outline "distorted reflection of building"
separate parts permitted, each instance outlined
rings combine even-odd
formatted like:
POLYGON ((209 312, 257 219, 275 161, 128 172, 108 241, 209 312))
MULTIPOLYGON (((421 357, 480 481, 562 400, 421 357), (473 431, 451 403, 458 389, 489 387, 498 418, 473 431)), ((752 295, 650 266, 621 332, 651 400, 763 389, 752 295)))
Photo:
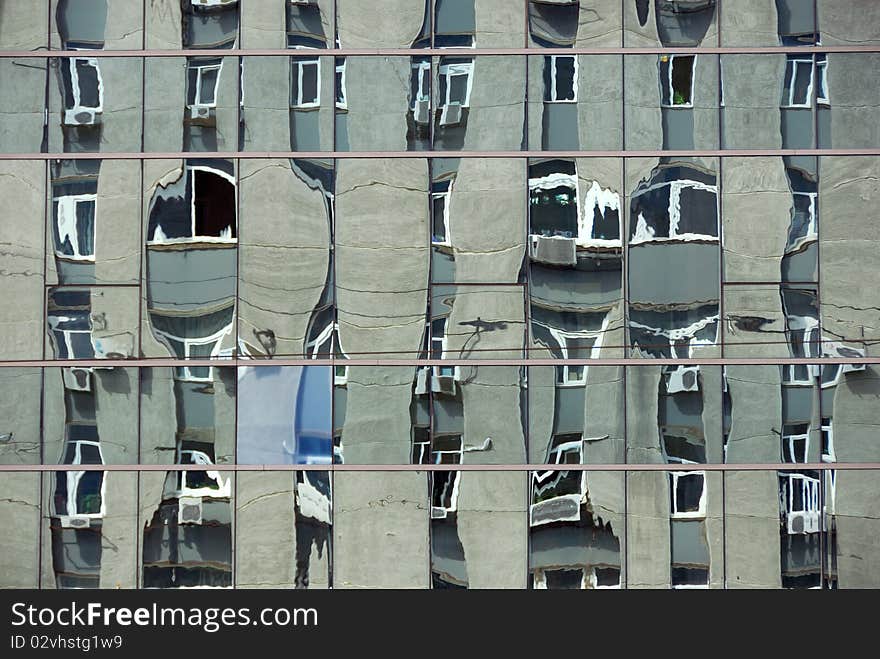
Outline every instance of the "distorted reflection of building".
POLYGON ((255 358, 294 356, 326 359, 341 352, 336 315, 334 253, 332 249, 336 172, 332 162, 304 160, 242 160, 241 194, 243 220, 250 228, 241 241, 241 274, 238 293, 241 306, 238 323, 238 349, 242 355, 255 358))
MULTIPOLYGON (((186 97, 183 121, 184 129, 182 151, 217 151, 221 143, 218 139, 218 126, 221 133, 225 130, 234 136, 238 121, 239 74, 237 58, 187 56, 186 61, 186 97), (228 85, 220 85, 223 77, 235 81, 232 88, 237 100, 222 98, 228 95, 228 85)), ((182 2, 182 48, 187 49, 215 49, 234 48, 237 42, 239 23, 239 3, 235 0, 222 2, 203 3, 199 2, 182 2)))
POLYGON ((553 470, 532 472, 529 514, 529 588, 548 589, 577 589, 620 588, 624 582, 622 578, 623 479, 621 474, 590 474, 586 471, 572 471, 559 468, 563 464, 584 464, 583 443, 578 435, 557 436, 548 452, 546 462, 558 466, 553 470))
POLYGON ((237 462, 244 464, 330 464, 332 456, 331 425, 331 399, 330 366, 289 366, 283 367, 261 366, 246 367, 238 369, 237 462))
MULTIPOLYGON (((165 164, 165 170, 157 176, 147 210, 146 243, 146 315, 154 341, 146 348, 183 360, 227 357, 233 354, 237 250, 237 195, 233 162, 217 160, 188 160, 165 164)), ((230 458, 233 452, 228 447, 218 453, 217 419, 226 397, 235 391, 234 369, 185 364, 173 367, 171 379, 157 377, 157 370, 142 387, 154 401, 166 400, 178 410, 174 422, 163 421, 142 449, 166 463, 206 466, 206 470, 169 471, 160 490, 158 507, 145 521, 143 547, 143 586, 148 587, 232 587, 231 487, 232 476, 207 467, 230 458)))
MULTIPOLYGON (((683 359, 711 352, 718 340, 720 290, 719 286, 720 260, 717 182, 713 162, 663 160, 638 182, 630 195, 628 252, 629 274, 628 343, 636 356, 683 359)), ((633 178, 639 174, 639 169, 627 173, 633 178)))

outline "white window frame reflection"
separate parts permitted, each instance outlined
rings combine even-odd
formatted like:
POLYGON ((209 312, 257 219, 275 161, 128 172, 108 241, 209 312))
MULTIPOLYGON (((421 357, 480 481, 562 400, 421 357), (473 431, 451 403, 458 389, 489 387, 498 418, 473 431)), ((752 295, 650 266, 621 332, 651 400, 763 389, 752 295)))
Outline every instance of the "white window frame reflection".
POLYGON ((830 105, 830 94, 827 71, 828 65, 827 56, 824 54, 818 54, 816 58, 815 66, 819 83, 817 93, 817 103, 820 105, 830 105))
POLYGON ((347 110, 347 80, 346 76, 347 64, 347 58, 343 57, 338 57, 335 61, 334 78, 335 92, 335 107, 338 109, 347 110))
POLYGON ((316 56, 311 58, 307 58, 297 57, 292 59, 291 64, 292 70, 296 66, 297 77, 296 75, 297 85, 296 89, 293 88, 293 80, 291 80, 291 107, 298 109, 316 108, 320 106, 321 80, 321 66, 320 57, 316 56), (315 66, 316 75, 316 87, 315 98, 312 100, 305 100, 303 94, 303 87, 304 73, 305 67, 315 66))
MULTIPOLYGON (((80 482, 86 471, 65 471, 67 485, 66 492, 66 508, 64 513, 57 511, 59 515, 64 515, 70 517, 94 519, 100 519, 106 516, 106 472, 101 472, 102 478, 100 491, 101 503, 99 513, 86 513, 78 511, 77 502, 77 493, 80 482)), ((74 446, 74 454, 73 461, 65 464, 82 465, 82 446, 86 445, 96 447, 101 464, 105 464, 99 441, 87 440, 68 440, 68 444, 74 446)))
MULTIPOLYGON (((212 345, 210 355, 195 357, 199 359, 231 358, 231 349, 221 349, 222 339, 232 331, 232 324, 228 324, 213 334, 206 337, 190 338, 181 337, 155 328, 152 329, 157 336, 168 348, 172 354, 178 354, 172 342, 180 343, 183 348, 183 356, 178 358, 187 360, 194 359, 191 353, 193 346, 199 346, 212 345)), ((214 366, 175 366, 175 380, 191 382, 212 382, 214 378, 214 366), (208 368, 207 376, 195 376, 192 369, 208 368)))
MULTIPOLYGON (((336 355, 336 340, 338 332, 338 322, 332 322, 327 325, 316 338, 306 345, 306 354, 309 359, 315 360, 322 359, 321 355, 336 355), (329 345, 327 350, 321 350, 329 341, 329 345)), ((343 386, 347 384, 349 373, 349 369, 348 365, 341 365, 337 364, 334 368, 334 385, 343 386)), ((340 345, 339 350, 345 360, 349 358, 340 345)))
POLYGON ((678 180, 660 182, 639 191, 639 195, 666 186, 670 187, 668 211, 669 223, 669 236, 655 236, 654 228, 649 226, 641 213, 639 213, 636 229, 628 244, 633 245, 656 242, 699 241, 719 242, 719 222, 717 185, 712 185, 689 179, 676 179, 678 180), (712 193, 715 197, 716 203, 715 226, 715 235, 679 231, 681 220, 681 191, 687 188, 702 190, 712 193))
MULTIPOLYGON (((671 496, 670 519, 704 519, 706 515, 707 487, 706 471, 694 470, 696 471, 669 471, 669 483, 671 496), (702 480, 702 488, 696 511, 679 511, 677 492, 679 480, 687 476, 700 476, 702 480)), ((679 458, 668 457, 667 462, 683 464, 698 464, 694 462, 679 458)))
POLYGON ((430 193, 431 199, 432 223, 431 233, 432 237, 432 245, 449 247, 452 243, 451 239, 450 222, 450 207, 453 182, 451 180, 447 189, 443 191, 430 193), (443 240, 435 240, 433 229, 434 211, 434 201, 441 198, 444 200, 443 213, 442 222, 443 220, 444 233, 443 240))
POLYGON ((807 431, 803 433, 782 434, 782 454, 783 462, 796 464, 797 463, 807 463, 809 459, 810 435, 810 429, 808 425, 807 431), (795 447, 797 442, 803 442, 803 459, 799 461, 795 447))
POLYGON ((190 236, 167 238, 162 230, 161 222, 157 223, 154 229, 152 238, 146 243, 151 246, 156 245, 164 245, 202 243, 237 244, 238 238, 232 235, 234 226, 230 225, 223 230, 219 236, 210 236, 197 233, 196 210, 196 179, 195 172, 202 171, 213 174, 225 179, 232 185, 237 196, 236 182, 234 177, 221 169, 204 165, 187 165, 185 171, 189 179, 186 183, 190 191, 190 236))
POLYGON ((95 359, 94 350, 92 347, 92 354, 76 354, 73 343, 72 338, 74 334, 84 334, 89 336, 91 346, 92 325, 89 316, 83 316, 79 319, 64 315, 49 314, 47 319, 55 344, 55 353, 60 356, 60 349, 63 340, 63 345, 68 355, 62 359, 95 359), (75 328, 67 329, 59 329, 59 323, 74 322, 87 325, 84 329, 75 328))
POLYGON ((79 122, 75 118, 78 113, 91 113, 95 115, 103 113, 104 86, 97 58, 91 57, 71 57, 67 60, 71 84, 71 94, 73 98, 73 106, 65 109, 65 125, 86 125, 94 123, 94 115, 90 122, 79 122), (96 72, 98 102, 96 106, 82 105, 82 95, 77 67, 78 62, 94 68, 96 72))
POLYGON ((549 66, 550 70, 550 86, 545 103, 578 103, 578 82, 579 64, 577 55, 550 55, 545 57, 545 66, 549 66), (573 77, 571 90, 570 94, 572 98, 559 98, 557 86, 557 75, 558 63, 560 59, 569 59, 573 61, 573 77))
POLYGON ((58 205, 55 211, 55 224, 59 243, 63 243, 65 236, 69 237, 74 253, 70 255, 63 252, 56 248, 55 253, 58 258, 69 260, 95 262, 96 227, 95 216, 97 201, 97 194, 81 194, 79 195, 65 195, 56 197, 52 200, 58 205), (80 239, 77 224, 77 207, 81 204, 89 204, 93 205, 92 220, 92 249, 90 253, 81 250, 80 239), (64 218, 72 218, 68 227, 62 228, 64 218))
POLYGON ((222 60, 218 63, 200 63, 196 61, 188 63, 188 70, 196 70, 196 86, 193 98, 192 108, 206 108, 211 109, 216 108, 217 95, 223 62, 222 60), (213 86, 212 101, 206 101, 202 99, 203 83, 203 76, 208 71, 218 71, 213 86))
MULTIPOLYGON (((629 326, 652 334, 657 337, 663 337, 668 343, 672 359, 687 359, 692 357, 693 348, 705 347, 706 348, 716 346, 718 342, 718 333, 720 329, 720 314, 715 314, 695 322, 683 328, 663 329, 648 326, 633 320, 629 320, 629 326), (711 339, 696 338, 696 334, 712 324, 716 325, 715 336, 711 339), (679 346, 684 340, 688 342, 683 346, 679 346)), ((636 345, 635 351, 643 355, 651 353, 636 345)), ((658 342, 654 342, 657 350, 662 350, 658 342)))
POLYGON ((411 109, 415 112, 418 102, 430 102, 431 82, 431 61, 427 59, 420 61, 413 61, 411 64, 412 75, 416 77, 417 82, 416 87, 416 94, 411 103, 411 109), (425 79, 424 72, 428 73, 427 82, 425 79))
POLYGON ((810 528, 805 533, 818 532, 820 513, 820 498, 819 493, 820 479, 798 473, 787 473, 782 475, 787 481, 785 497, 780 493, 786 517, 787 529, 790 534, 794 534, 791 530, 791 519, 793 515, 801 515, 804 519, 804 529, 810 528), (795 509, 795 488, 800 488, 802 505, 799 509, 795 509))
MULTIPOLYGON (((204 487, 198 488, 187 486, 187 480, 190 470, 182 470, 178 472, 179 476, 178 487, 175 494, 178 498, 201 498, 205 497, 218 498, 227 498, 231 496, 231 478, 224 479, 219 471, 206 469, 207 476, 217 484, 217 488, 204 487)), ((184 449, 179 449, 177 464, 216 466, 203 451, 184 449), (183 462, 184 455, 188 456, 193 462, 183 462)))
MULTIPOLYGON (((456 470, 447 472, 432 472, 431 487, 431 510, 430 515, 431 519, 445 519, 449 513, 456 512, 461 478, 461 472, 456 470), (438 473, 450 473, 450 479, 444 486, 441 492, 440 500, 444 505, 438 506, 434 506, 435 486, 434 479, 438 473), (449 504, 445 504, 448 498, 449 504)), ((447 436, 458 440, 458 448, 447 450, 432 450, 432 464, 461 464, 464 446, 463 437, 459 434, 447 436)))
MULTIPOLYGON (((569 359, 568 340, 573 339, 594 339, 588 359, 592 360, 599 358, 604 336, 607 331, 610 314, 606 314, 603 319, 601 327, 597 330, 565 331, 534 320, 532 322, 546 330, 556 340, 561 359, 565 360, 569 359)), ((588 364, 578 365, 562 364, 557 367, 557 373, 561 374, 561 377, 557 376, 556 381, 557 386, 564 387, 574 387, 586 385, 588 370, 588 364), (580 376, 571 375, 578 369, 582 369, 580 376)))
POLYGON ((445 96, 441 101, 441 116, 440 125, 446 125, 446 118, 448 114, 448 108, 453 105, 459 105, 462 109, 470 107, 469 106, 473 83, 474 63, 472 60, 467 62, 440 64, 438 72, 440 76, 445 78, 445 96), (451 99, 452 79, 459 76, 466 76, 466 81, 464 98, 460 101, 453 103, 451 99))
POLYGON ((662 54, 658 58, 658 74, 664 57, 668 58, 668 74, 665 80, 660 76, 660 91, 661 107, 679 109, 693 108, 696 72, 696 67, 698 55, 683 54, 673 55, 662 54), (691 57, 693 58, 692 63, 690 91, 689 96, 690 100, 686 103, 676 104, 674 100, 673 72, 676 59, 682 60, 691 57), (664 92, 668 93, 669 103, 663 103, 664 92))
POLYGON ((814 80, 815 63, 813 57, 790 57, 786 59, 786 66, 783 81, 783 94, 784 92, 784 81, 791 71, 791 80, 789 85, 788 94, 783 99, 782 108, 793 108, 808 109, 812 107, 812 103, 814 80), (797 86, 798 72, 804 68, 803 64, 809 67, 809 82, 806 92, 806 97, 801 103, 795 98, 797 86))
POLYGON ((818 241, 817 222, 818 215, 817 210, 818 192, 799 192, 795 191, 791 194, 794 198, 799 197, 806 197, 809 201, 809 221, 806 226, 806 232, 802 235, 797 236, 787 245, 786 250, 788 252, 798 251, 804 244, 818 241))
MULTIPOLYGON (((430 330, 430 356, 439 353, 439 359, 444 360, 449 358, 448 342, 448 338, 446 334, 446 327, 448 323, 448 315, 432 319, 430 330), (442 334, 438 335, 434 333, 434 322, 443 321, 443 329, 442 334)), ((450 366, 436 365, 432 367, 432 373, 433 377, 452 377, 456 382, 460 380, 460 366, 450 366)))

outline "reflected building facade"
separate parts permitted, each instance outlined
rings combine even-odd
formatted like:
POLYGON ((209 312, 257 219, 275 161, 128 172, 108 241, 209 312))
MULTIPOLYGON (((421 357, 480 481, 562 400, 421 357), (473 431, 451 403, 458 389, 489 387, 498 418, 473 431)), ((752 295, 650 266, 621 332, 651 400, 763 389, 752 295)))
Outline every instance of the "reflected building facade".
POLYGON ((877 516, 880 295, 869 283, 880 264, 872 231, 880 193, 880 8, 867 0, 754 0, 730 10, 731 0, 379 0, 200 1, 8 0, 0 5, 0 188, 9 204, 0 225, 0 334, 0 525, 0 586, 55 588, 851 588, 880 584, 877 516))

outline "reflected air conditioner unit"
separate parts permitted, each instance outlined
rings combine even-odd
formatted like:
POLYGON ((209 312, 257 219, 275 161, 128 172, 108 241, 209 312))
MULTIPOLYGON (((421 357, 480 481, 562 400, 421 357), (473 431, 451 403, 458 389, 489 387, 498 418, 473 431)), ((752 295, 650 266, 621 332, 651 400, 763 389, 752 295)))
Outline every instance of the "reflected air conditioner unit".
POLYGON ((531 235, 529 245, 529 256, 534 261, 552 265, 571 266, 577 266, 576 237, 531 235))
POLYGON ((203 517, 202 500, 198 498, 190 498, 184 497, 179 499, 178 504, 178 524, 196 524, 201 525, 203 521, 203 517))
POLYGON ((75 109, 69 109, 65 110, 64 120, 64 124, 69 126, 88 125, 95 125, 98 113, 95 109, 81 108, 77 108, 75 109))
POLYGON ((531 505, 529 510, 530 526, 537 526, 548 523, 564 521, 580 522, 580 508, 582 496, 578 494, 570 494, 556 497, 531 505))
POLYGON ((699 391, 699 366, 680 366, 670 373, 667 382, 667 392, 671 394, 682 392, 695 392, 699 391))
POLYGON ((328 497, 323 494, 308 481, 308 472, 306 472, 306 481, 296 484, 297 502, 300 516, 311 518, 323 523, 330 524, 330 501, 328 497))
POLYGON ((460 123, 462 118, 462 107, 460 103, 449 103, 451 104, 444 105, 442 109, 440 121, 440 126, 456 125, 460 123))
POLYGON ((416 376, 415 395, 425 395, 428 391, 428 382, 430 370, 430 367, 424 367, 418 369, 416 376))
POLYGON ((129 359, 132 355, 132 337, 128 334, 123 334, 114 336, 100 337, 92 336, 91 340, 96 359, 129 359))
POLYGON ((189 105, 190 113, 190 118, 194 120, 199 120, 197 119, 205 120, 210 119, 211 115, 211 109, 209 106, 201 105, 189 105))
POLYGON ((819 528, 819 515, 817 511, 797 511, 787 513, 787 530, 789 534, 805 534, 818 532, 819 528))
POLYGON ((59 516, 59 520, 62 528, 73 529, 80 529, 89 528, 90 524, 90 520, 89 517, 81 516, 59 516))
POLYGON ((64 386, 67 390, 77 391, 92 392, 92 387, 91 381, 92 375, 92 369, 88 367, 71 367, 62 369, 62 374, 64 386))
POLYGON ((431 519, 445 519, 448 514, 448 510, 444 507, 432 506, 431 511, 431 519))
POLYGON ((426 99, 424 100, 420 100, 416 102, 414 110, 414 121, 418 124, 428 124, 430 116, 430 101, 426 99))
POLYGON ((454 375, 439 375, 435 373, 431 380, 431 388, 433 392, 451 395, 455 395, 456 391, 456 379, 454 375))

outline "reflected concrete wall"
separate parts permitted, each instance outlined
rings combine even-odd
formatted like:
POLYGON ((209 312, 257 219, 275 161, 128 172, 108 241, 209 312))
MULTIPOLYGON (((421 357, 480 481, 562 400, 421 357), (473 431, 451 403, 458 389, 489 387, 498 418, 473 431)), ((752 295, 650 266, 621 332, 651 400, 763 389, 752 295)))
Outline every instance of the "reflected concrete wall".
POLYGON ((418 159, 396 159, 392 160, 342 160, 338 161, 336 208, 336 256, 337 292, 340 340, 347 354, 393 352, 400 358, 415 358, 421 348, 424 329, 428 276, 428 170, 426 161, 418 159))
POLYGON ((43 285, 44 263, 42 252, 44 214, 46 201, 45 163, 38 161, 1 161, 0 166, 0 190, 11 208, 17 209, 17 222, 0 221, 0 243, 5 244, 2 273, 2 302, 0 314, 0 333, 4 338, 0 346, 0 359, 31 359, 41 354, 44 331, 44 311, 45 297, 43 285))
POLYGON ((429 540, 429 506, 426 474, 418 472, 374 473, 341 472, 334 474, 334 588, 426 588, 429 584, 430 545, 429 540))

